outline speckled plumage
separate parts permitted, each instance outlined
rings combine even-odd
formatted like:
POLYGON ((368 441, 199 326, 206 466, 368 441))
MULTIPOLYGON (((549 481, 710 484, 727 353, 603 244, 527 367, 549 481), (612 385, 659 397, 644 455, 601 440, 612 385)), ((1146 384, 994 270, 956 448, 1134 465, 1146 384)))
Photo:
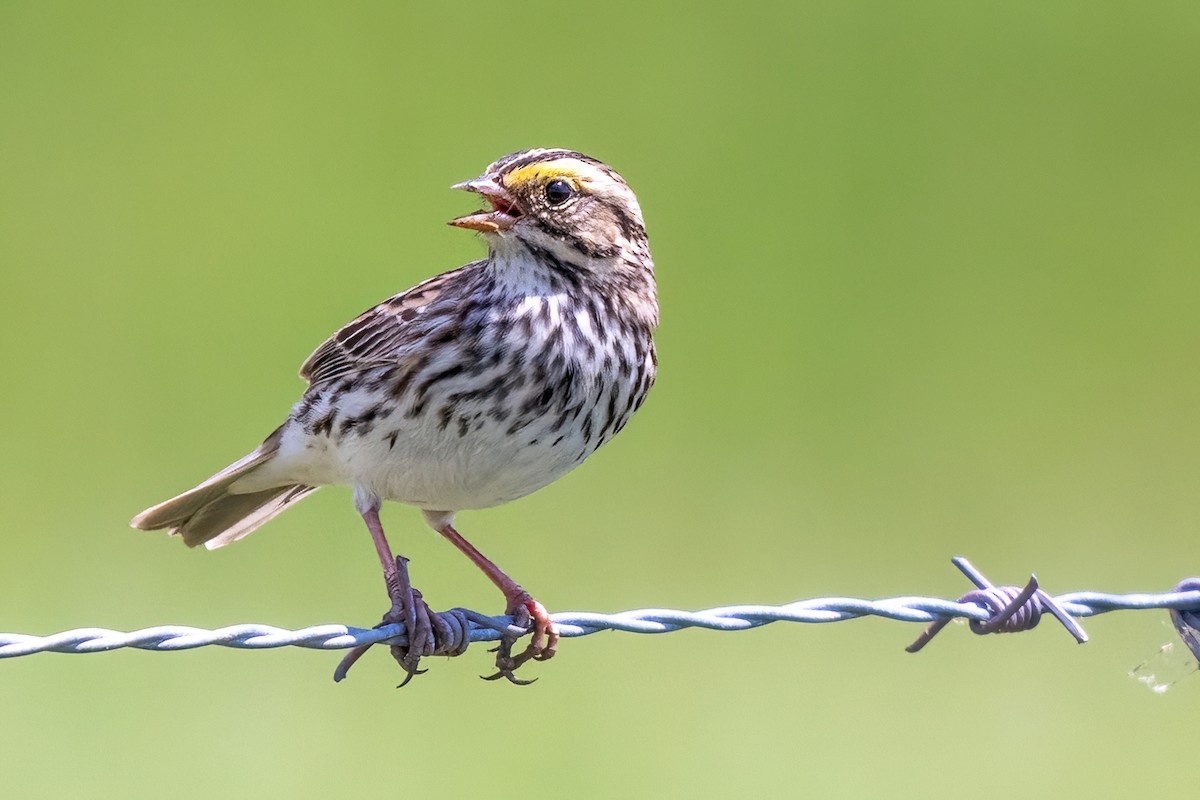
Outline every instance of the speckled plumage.
POLYGON ((169 528, 191 545, 219 546, 241 538, 315 488, 327 484, 351 485, 360 514, 374 513, 385 499, 417 506, 435 528, 450 527, 454 511, 496 506, 536 491, 577 466, 624 427, 653 385, 657 363, 653 340, 658 312, 652 261, 637 200, 623 179, 604 164, 571 150, 534 150, 513 154, 490 165, 483 177, 459 186, 483 195, 493 208, 451 222, 484 233, 489 257, 428 280, 365 311, 316 349, 300 370, 310 385, 285 423, 255 451, 191 491, 142 513, 132 524, 145 529, 169 528))

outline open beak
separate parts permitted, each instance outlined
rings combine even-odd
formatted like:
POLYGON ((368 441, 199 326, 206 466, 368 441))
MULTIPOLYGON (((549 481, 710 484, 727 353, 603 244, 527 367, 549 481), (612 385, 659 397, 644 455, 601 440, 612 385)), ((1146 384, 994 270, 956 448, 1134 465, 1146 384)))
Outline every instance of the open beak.
POLYGON ((480 195, 487 201, 491 208, 451 220, 448 225, 479 231, 485 233, 500 233, 510 230, 521 215, 511 195, 497 181, 485 176, 454 185, 452 188, 473 192, 480 195))

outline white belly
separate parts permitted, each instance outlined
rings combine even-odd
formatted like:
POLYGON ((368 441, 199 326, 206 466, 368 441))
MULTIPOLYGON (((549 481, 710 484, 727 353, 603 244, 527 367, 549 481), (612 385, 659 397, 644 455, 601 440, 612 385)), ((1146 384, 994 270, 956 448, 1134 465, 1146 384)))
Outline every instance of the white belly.
MULTIPOLYGON (((460 404, 456 417, 446 424, 432 412, 411 419, 403 406, 392 408, 373 420, 369 428, 360 427, 339 435, 336 420, 333 433, 313 433, 293 421, 284 430, 277 458, 239 490, 248 491, 270 483, 293 482, 315 485, 345 484, 383 499, 414 505, 424 510, 449 511, 486 508, 517 499, 546 486, 583 462, 612 432, 599 438, 593 430, 587 438, 580 423, 602 398, 601 385, 581 395, 573 423, 561 424, 561 410, 531 419, 515 431, 510 420, 499 421, 487 415, 494 402, 482 401, 477 408, 460 404)), ((341 397, 342 418, 361 414, 368 402, 356 408, 341 397)))
POLYGON ((329 438, 307 436, 297 428, 294 445, 285 433, 281 456, 302 448, 305 456, 296 460, 295 480, 311 485, 345 484, 368 491, 382 499, 410 504, 425 510, 452 511, 490 507, 522 497, 547 485, 583 462, 581 436, 562 438, 556 445, 527 430, 516 436, 506 435, 504 427, 493 424, 459 437, 456 430, 437 430, 437 426, 425 420, 423 424, 403 426, 395 437, 370 435, 346 437, 335 447, 329 438))

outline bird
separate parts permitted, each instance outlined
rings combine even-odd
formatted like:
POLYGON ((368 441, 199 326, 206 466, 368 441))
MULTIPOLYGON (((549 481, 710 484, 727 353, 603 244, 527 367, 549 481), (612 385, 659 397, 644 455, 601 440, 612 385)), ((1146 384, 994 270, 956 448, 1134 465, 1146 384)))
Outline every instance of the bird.
POLYGON ((284 422, 254 450, 190 490, 139 513, 130 523, 137 530, 167 530, 191 547, 217 548, 239 540, 323 485, 347 485, 378 553, 392 606, 382 621, 408 625, 409 647, 392 650, 410 680, 424 651, 410 643, 427 640, 428 614, 421 630, 414 630, 413 606, 427 612, 422 596, 409 586, 405 559, 393 555, 378 514, 384 501, 416 506, 428 524, 461 551, 503 592, 507 613, 532 634, 526 649, 514 655, 515 634, 506 633, 497 649, 497 676, 521 684, 514 670, 529 660, 548 660, 556 651, 559 635, 545 607, 462 536, 454 526, 455 512, 494 507, 536 492, 571 471, 622 430, 643 403, 655 381, 658 359, 653 338, 660 319, 655 274, 640 203, 624 178, 604 162, 568 148, 535 148, 512 153, 491 163, 480 176, 451 187, 480 196, 482 208, 447 224, 478 233, 487 245, 487 257, 435 276, 370 308, 337 331, 307 358, 299 374, 309 385, 284 422))

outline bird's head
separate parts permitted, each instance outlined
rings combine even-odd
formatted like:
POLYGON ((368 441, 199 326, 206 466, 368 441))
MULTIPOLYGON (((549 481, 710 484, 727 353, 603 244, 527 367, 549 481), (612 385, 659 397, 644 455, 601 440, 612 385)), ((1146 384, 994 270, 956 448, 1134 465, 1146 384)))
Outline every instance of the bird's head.
POLYGON ((511 154, 492 163, 481 176, 452 187, 480 194, 491 207, 453 220, 448 224, 481 232, 495 251, 511 241, 573 261, 605 260, 647 252, 645 228, 637 198, 622 177, 604 163, 577 152, 563 149, 534 149, 511 154))

